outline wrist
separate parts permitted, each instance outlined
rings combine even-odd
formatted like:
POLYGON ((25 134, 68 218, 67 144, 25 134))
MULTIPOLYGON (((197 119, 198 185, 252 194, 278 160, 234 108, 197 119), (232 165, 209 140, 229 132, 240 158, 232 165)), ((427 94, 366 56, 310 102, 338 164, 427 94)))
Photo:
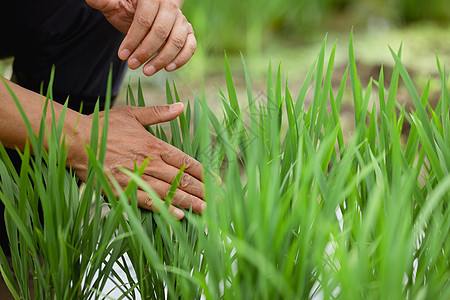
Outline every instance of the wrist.
POLYGON ((70 116, 69 120, 66 119, 64 126, 64 142, 68 150, 66 165, 71 167, 75 172, 78 177, 84 181, 87 174, 88 159, 88 155, 84 146, 89 145, 90 141, 91 126, 92 122, 90 117, 86 115, 75 113, 75 115, 70 116))

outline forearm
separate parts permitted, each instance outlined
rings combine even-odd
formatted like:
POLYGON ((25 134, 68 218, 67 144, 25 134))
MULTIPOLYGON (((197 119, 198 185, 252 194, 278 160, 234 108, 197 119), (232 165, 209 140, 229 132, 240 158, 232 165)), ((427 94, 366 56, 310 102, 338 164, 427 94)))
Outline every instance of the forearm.
MULTIPOLYGON (((17 97, 31 125, 32 129, 36 135, 39 131, 40 125, 45 105, 45 97, 21 87, 1 77, 0 84, 0 140, 5 147, 12 148, 24 149, 26 141, 29 137, 24 121, 15 102, 7 88, 8 85, 17 97)), ((82 144, 82 140, 87 138, 80 135, 81 130, 75 130, 80 123, 80 119, 84 116, 72 110, 68 109, 65 117, 63 130, 67 141, 71 138, 75 139, 75 143, 82 144)), ((47 107, 45 123, 47 129, 51 127, 52 119, 51 105, 47 107)), ((58 122, 63 106, 55 101, 53 104, 56 120, 58 122)), ((47 136, 43 146, 48 149, 47 136)), ((48 134, 49 130, 45 133, 48 134)))

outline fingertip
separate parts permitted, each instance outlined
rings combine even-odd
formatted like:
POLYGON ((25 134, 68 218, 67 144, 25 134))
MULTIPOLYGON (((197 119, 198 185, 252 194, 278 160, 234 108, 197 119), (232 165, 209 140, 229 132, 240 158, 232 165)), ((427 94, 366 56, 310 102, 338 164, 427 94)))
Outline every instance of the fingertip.
POLYGON ((128 63, 129 68, 133 69, 134 70, 138 68, 141 64, 138 59, 134 58, 133 58, 129 60, 128 63))
POLYGON ((119 51, 118 55, 119 59, 123 60, 127 60, 129 57, 131 53, 130 50, 126 49, 123 49, 119 51))
POLYGON ((169 64, 166 68, 165 67, 166 71, 170 72, 175 70, 177 67, 178 66, 174 63, 169 64))
POLYGON ((151 76, 155 74, 157 70, 156 69, 153 65, 148 65, 143 68, 144 75, 145 74, 147 76, 151 76))
POLYGON ((193 34, 189 34, 187 38, 186 42, 183 48, 169 65, 165 68, 167 72, 173 71, 182 67, 192 58, 195 52, 197 45, 195 38, 193 34))
POLYGON ((183 111, 184 109, 184 104, 181 102, 176 102, 178 103, 171 104, 169 108, 170 111, 174 112, 183 111))
POLYGON ((179 209, 174 207, 172 211, 172 214, 179 220, 180 220, 184 218, 184 213, 183 211, 179 209))

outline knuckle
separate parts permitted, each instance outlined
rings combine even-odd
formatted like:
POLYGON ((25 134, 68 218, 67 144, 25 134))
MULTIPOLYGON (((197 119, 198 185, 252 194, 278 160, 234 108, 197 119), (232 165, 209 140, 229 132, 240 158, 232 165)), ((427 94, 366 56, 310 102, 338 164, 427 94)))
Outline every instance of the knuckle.
POLYGON ((163 154, 163 160, 167 163, 171 162, 179 160, 178 159, 178 157, 173 150, 174 149, 170 149, 172 147, 168 147, 169 149, 166 149, 169 151, 165 151, 163 154))
POLYGON ((157 38, 161 40, 166 40, 170 32, 168 28, 164 25, 158 25, 154 27, 154 33, 156 37, 157 38))
POLYGON ((194 164, 193 161, 193 159, 187 155, 183 155, 182 158, 182 163, 185 167, 185 170, 188 170, 192 168, 194 164))
POLYGON ((177 35, 179 36, 176 36, 171 39, 171 43, 177 50, 181 50, 183 47, 185 43, 185 39, 181 36, 177 35))
POLYGON ((137 55, 138 60, 143 63, 146 61, 155 54, 155 50, 149 47, 142 47, 142 46, 138 49, 140 50, 138 55, 137 55))
POLYGON ((149 208, 148 209, 153 211, 154 209, 154 202, 151 198, 150 196, 146 196, 145 200, 144 198, 144 203, 145 207, 149 208))
POLYGON ((197 46, 197 42, 195 39, 190 42, 188 47, 191 53, 194 53, 196 50, 197 46))
POLYGON ((144 15, 140 15, 136 20, 138 24, 142 27, 146 28, 147 29, 151 27, 152 23, 152 22, 148 17, 144 15))
POLYGON ((184 190, 187 189, 192 186, 192 180, 191 176, 186 173, 183 173, 180 180, 179 187, 180 188, 184 190))
MULTIPOLYGON (((147 156, 154 160, 152 161, 157 161, 159 166, 160 164, 161 159, 160 157, 162 152, 166 151, 166 143, 152 135, 149 135, 153 138, 148 140, 149 144, 147 149, 152 149, 152 152, 147 156)), ((160 166, 158 170, 159 171, 164 167, 160 166)), ((156 171, 153 173, 158 174, 156 171)))
POLYGON ((152 107, 153 111, 156 121, 160 120, 162 117, 164 113, 162 107, 160 106, 154 106, 152 107))

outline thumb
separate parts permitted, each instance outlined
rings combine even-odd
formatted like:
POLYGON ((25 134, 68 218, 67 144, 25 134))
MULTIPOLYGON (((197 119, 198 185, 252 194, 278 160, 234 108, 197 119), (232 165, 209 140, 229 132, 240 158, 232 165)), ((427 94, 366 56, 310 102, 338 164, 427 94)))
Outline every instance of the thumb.
POLYGON ((171 105, 156 106, 148 107, 135 107, 132 112, 139 123, 144 126, 147 126, 169 121, 173 120, 177 117, 183 112, 184 108, 183 103, 179 102, 171 105))

